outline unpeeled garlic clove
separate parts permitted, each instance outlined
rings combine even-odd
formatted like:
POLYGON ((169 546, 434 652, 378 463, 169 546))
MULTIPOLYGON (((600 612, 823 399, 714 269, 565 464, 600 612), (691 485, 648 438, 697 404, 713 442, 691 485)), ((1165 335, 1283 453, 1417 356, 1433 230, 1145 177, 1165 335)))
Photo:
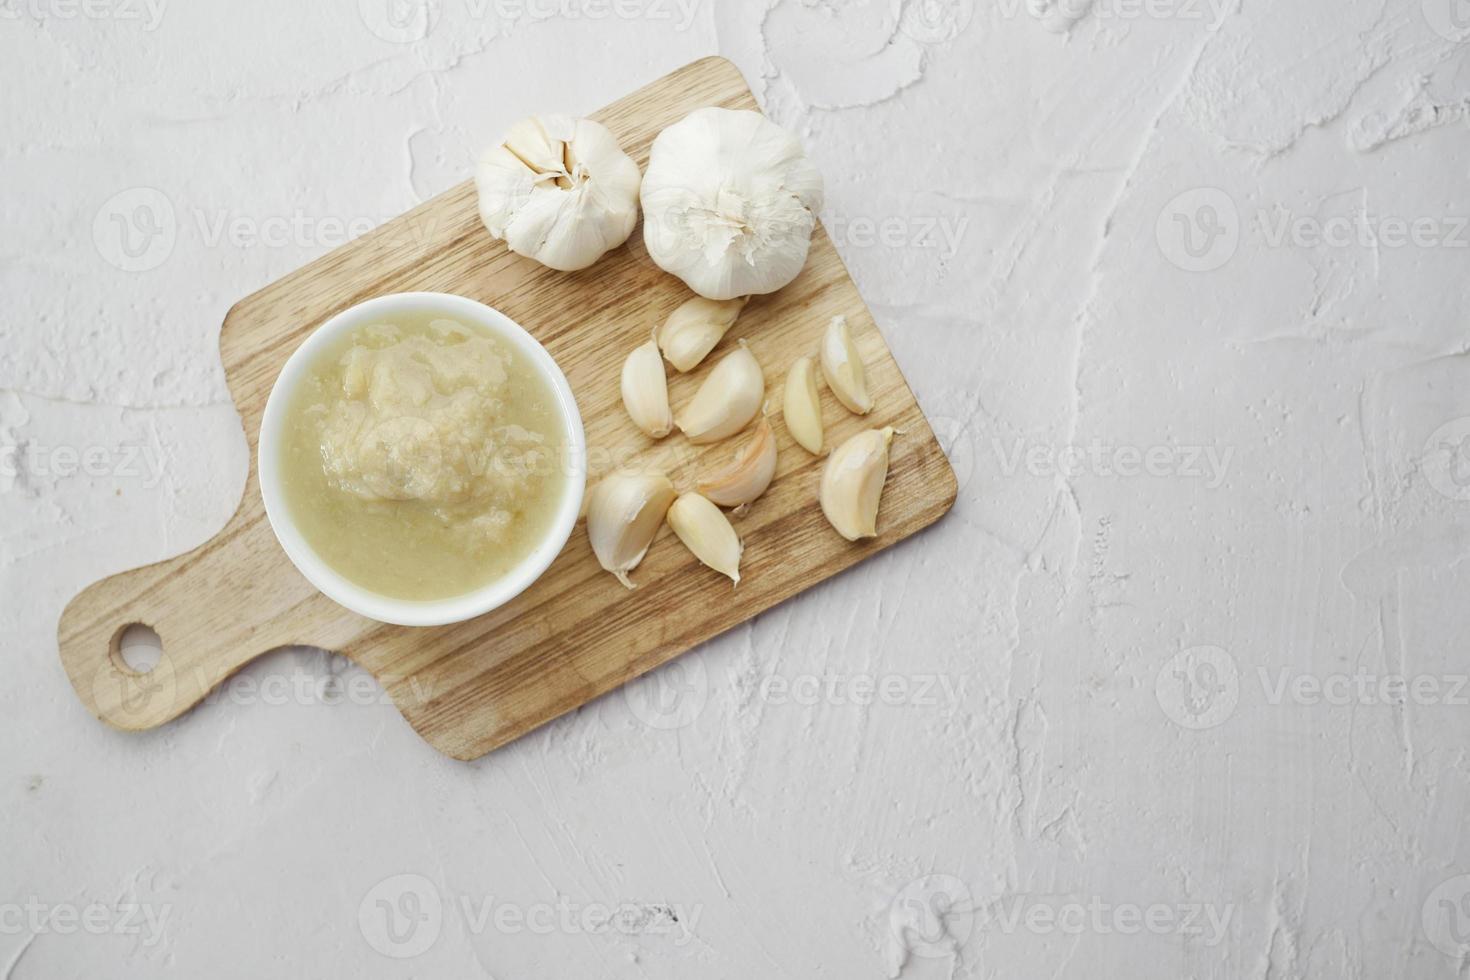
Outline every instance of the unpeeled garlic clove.
POLYGON ((713 502, 698 493, 690 492, 679 496, 668 511, 668 521, 675 533, 690 551, 705 565, 729 577, 737 584, 740 580, 739 567, 743 546, 731 523, 713 502))
POLYGON ((623 366, 621 378, 621 392, 624 405, 633 422, 650 437, 657 439, 668 435, 673 426, 672 412, 669 405, 666 376, 662 360, 655 342, 650 340, 629 354, 623 366))
POLYGON ((817 384, 816 367, 810 357, 801 357, 794 363, 788 373, 783 396, 783 415, 787 429, 798 444, 814 455, 821 455, 824 436, 820 400, 817 384))
POLYGON ((697 296, 684 303, 673 312, 658 331, 657 339, 664 356, 679 372, 687 372, 698 366, 734 324, 748 301, 748 296, 722 301, 711 300, 697 296))
POLYGON ((873 409, 873 400, 867 386, 866 368, 852 339, 846 317, 838 315, 832 319, 824 335, 820 351, 821 368, 828 385, 839 401, 852 413, 864 415, 873 409))
POLYGON ((760 410, 764 397, 764 379, 759 363, 743 343, 716 365, 693 397, 676 419, 676 424, 692 443, 701 444, 719 441, 743 429, 760 410))
POLYGON ((749 443, 741 449, 729 463, 713 471, 697 483, 697 490, 712 502, 722 507, 738 507, 751 503, 763 494, 770 484, 775 474, 777 461, 777 448, 774 433, 769 423, 762 419, 749 443))
POLYGON ((895 431, 891 426, 878 430, 868 430, 851 437, 834 451, 828 459, 820 483, 819 499, 823 513, 838 533, 851 542, 877 536, 876 521, 889 464, 889 448, 895 431))
POLYGON ((613 574, 628 588, 635 588, 628 575, 642 560, 676 496, 672 483, 662 474, 615 473, 604 478, 590 491, 587 512, 587 529, 592 548, 601 566, 613 574))

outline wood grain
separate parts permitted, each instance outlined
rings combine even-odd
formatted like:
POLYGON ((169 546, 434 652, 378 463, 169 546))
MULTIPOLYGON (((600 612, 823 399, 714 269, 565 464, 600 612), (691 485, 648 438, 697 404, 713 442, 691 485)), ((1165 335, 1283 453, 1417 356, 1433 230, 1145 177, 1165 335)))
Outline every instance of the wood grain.
MULTIPOLYGON (((698 564, 665 527, 634 576, 640 587, 631 593, 598 568, 581 527, 542 580, 508 606, 467 623, 425 630, 386 626, 358 617, 318 594, 290 564, 265 519, 255 468, 257 435, 267 393, 287 357, 314 328, 339 311, 374 296, 415 289, 459 293, 500 309, 535 335, 564 368, 584 415, 593 474, 621 464, 661 463, 680 486, 733 452, 736 442, 694 448, 676 436, 654 444, 635 429, 621 408, 618 381, 622 360, 690 292, 648 260, 640 234, 584 274, 562 275, 511 253, 482 230, 472 183, 467 182, 253 294, 229 311, 219 338, 224 369, 249 442, 252 463, 241 505, 218 536, 186 555, 107 578, 83 591, 67 606, 58 628, 61 659, 78 694, 96 716, 121 730, 151 729, 182 714, 248 661, 277 647, 302 644, 340 651, 376 676, 412 727, 441 752, 460 759, 476 758, 928 526, 950 509, 957 493, 953 472, 828 237, 819 229, 806 270, 788 289, 752 301, 729 337, 699 371, 671 377, 671 399, 681 405, 732 340, 744 338, 765 368, 771 407, 777 409, 786 369, 799 355, 812 354, 829 317, 846 313, 869 366, 877 408, 866 420, 850 416, 823 392, 829 444, 870 426, 890 424, 899 428, 877 539, 855 546, 828 527, 815 502, 821 462, 795 445, 774 413, 780 456, 776 482, 736 524, 746 544, 740 588, 698 564), (123 664, 117 646, 123 629, 136 622, 154 627, 165 655, 152 672, 137 675, 123 664)), ((596 113, 643 166, 655 134, 701 105, 758 108, 737 68, 711 57, 686 67, 596 113)))

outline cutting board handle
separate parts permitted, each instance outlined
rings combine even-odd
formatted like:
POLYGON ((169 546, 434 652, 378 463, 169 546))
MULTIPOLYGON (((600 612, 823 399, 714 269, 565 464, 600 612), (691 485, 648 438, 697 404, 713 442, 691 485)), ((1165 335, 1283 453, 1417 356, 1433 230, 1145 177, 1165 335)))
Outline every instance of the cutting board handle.
POLYGON ((86 588, 66 606, 59 623, 58 642, 62 663, 80 699, 95 716, 115 728, 130 731, 150 729, 180 716, 246 663, 270 650, 297 643, 328 645, 339 635, 330 625, 346 618, 360 631, 362 622, 324 599, 289 565, 273 536, 252 485, 231 521, 213 539, 184 555, 109 577, 86 588), (130 668, 121 657, 123 633, 132 625, 148 626, 161 638, 162 656, 146 674, 130 668))

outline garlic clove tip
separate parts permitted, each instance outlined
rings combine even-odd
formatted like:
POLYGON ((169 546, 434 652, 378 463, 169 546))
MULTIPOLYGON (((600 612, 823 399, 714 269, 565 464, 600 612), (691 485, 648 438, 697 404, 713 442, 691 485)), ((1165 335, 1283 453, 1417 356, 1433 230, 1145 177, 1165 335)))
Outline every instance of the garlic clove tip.
POLYGON ((715 504, 697 492, 689 492, 680 495, 668 510, 668 522, 676 535, 699 561, 718 572, 727 576, 738 586, 740 579, 739 565, 743 552, 743 544, 726 516, 715 504))
POLYGON ((764 376, 759 363, 746 345, 742 343, 715 366, 690 401, 675 418, 675 423, 690 441, 696 444, 717 442, 740 431, 757 415, 764 400, 764 376))
POLYGON ((655 341, 651 340, 630 352, 624 364, 621 377, 621 394, 626 411, 635 424, 651 438, 658 439, 670 434, 673 427, 673 419, 669 404, 666 377, 661 357, 655 341))
POLYGON ((823 337, 820 350, 822 372, 830 389, 841 404, 853 414, 864 415, 872 410, 874 403, 868 386, 866 366, 852 337, 846 317, 840 315, 832 318, 823 337))
POLYGON ((895 430, 890 427, 859 432, 837 447, 828 458, 822 473, 819 489, 819 501, 822 511, 835 530, 850 542, 877 536, 877 516, 889 467, 891 444, 895 430))
POLYGON ((799 445, 808 452, 817 455, 822 455, 824 437, 820 398, 817 386, 817 369, 811 357, 802 357, 797 360, 788 371, 783 397, 783 417, 788 431, 799 445))

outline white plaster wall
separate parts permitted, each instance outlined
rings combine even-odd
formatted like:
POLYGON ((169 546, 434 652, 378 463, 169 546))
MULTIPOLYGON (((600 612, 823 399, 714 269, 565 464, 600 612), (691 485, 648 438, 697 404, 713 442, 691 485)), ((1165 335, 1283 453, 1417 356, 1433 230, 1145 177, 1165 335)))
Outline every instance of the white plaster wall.
POLYGON ((6 680, 0 687, 0 979, 169 976, 1450 978, 1470 974, 1470 604, 1470 227, 1470 4, 1438 0, 440 0, 434 22, 392 26, 383 0, 0 0, 0 624, 6 680), (222 525, 243 486, 246 453, 215 354, 218 325, 231 302, 464 177, 477 148, 532 110, 587 111, 703 54, 732 57, 773 117, 799 132, 829 178, 829 228, 963 479, 957 510, 938 527, 700 649, 666 670, 468 766, 436 756, 353 667, 314 651, 280 651, 189 716, 151 735, 121 736, 94 722, 75 699, 55 656, 55 622, 67 598, 96 577, 191 548, 222 525), (115 215, 159 229, 135 258, 122 252, 115 215))

